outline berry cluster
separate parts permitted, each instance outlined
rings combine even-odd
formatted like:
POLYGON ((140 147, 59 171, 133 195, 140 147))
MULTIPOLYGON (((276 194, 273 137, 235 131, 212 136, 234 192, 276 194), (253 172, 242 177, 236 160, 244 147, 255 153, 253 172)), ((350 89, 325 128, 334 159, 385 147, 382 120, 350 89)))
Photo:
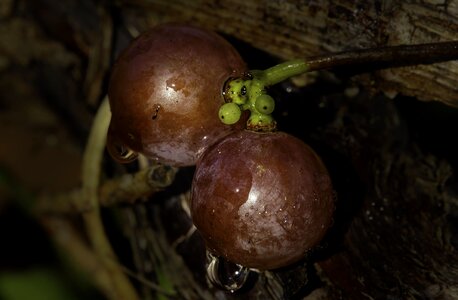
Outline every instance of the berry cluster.
POLYGON ((334 207, 333 189, 327 170, 317 154, 302 141, 286 133, 277 131, 272 115, 276 102, 265 92, 267 87, 306 70, 307 66, 301 61, 293 61, 262 71, 249 71, 237 51, 221 37, 212 32, 189 26, 166 24, 140 35, 121 55, 114 66, 109 87, 109 96, 112 114, 108 140, 108 148, 113 157, 120 161, 130 161, 137 152, 161 163, 176 166, 197 165, 192 185, 192 219, 211 252, 243 266, 260 269, 275 269, 296 262, 321 241, 332 222, 334 207), (249 117, 244 118, 243 111, 250 111, 249 117))

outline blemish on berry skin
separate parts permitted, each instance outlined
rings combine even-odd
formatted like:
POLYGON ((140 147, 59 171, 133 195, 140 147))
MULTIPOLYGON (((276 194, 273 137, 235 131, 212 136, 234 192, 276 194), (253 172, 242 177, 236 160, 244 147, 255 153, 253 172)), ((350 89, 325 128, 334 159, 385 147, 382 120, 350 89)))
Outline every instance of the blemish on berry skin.
POLYGON ((152 120, 156 120, 158 117, 159 112, 161 108, 161 105, 157 104, 155 104, 153 106, 154 108, 154 112, 152 116, 152 120))

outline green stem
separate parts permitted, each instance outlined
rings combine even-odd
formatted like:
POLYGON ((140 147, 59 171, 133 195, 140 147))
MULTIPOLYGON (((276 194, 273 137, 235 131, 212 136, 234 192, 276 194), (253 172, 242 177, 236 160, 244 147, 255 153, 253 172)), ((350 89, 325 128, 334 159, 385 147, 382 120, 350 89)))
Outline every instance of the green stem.
MULTIPOLYGON (((251 114, 247 124, 247 129, 258 131, 270 131, 275 129, 275 122, 269 113, 273 107, 257 104, 258 100, 265 99, 266 87, 279 83, 289 78, 306 72, 327 69, 345 68, 350 67, 354 71, 361 67, 365 68, 369 67, 373 70, 391 67, 397 67, 418 64, 427 64, 454 59, 458 59, 458 41, 427 44, 393 46, 349 51, 288 61, 265 70, 255 70, 250 72, 252 77, 248 79, 239 78, 228 83, 225 89, 225 96, 226 102, 236 104, 242 110, 249 110, 251 114)), ((226 124, 235 124, 242 114, 231 105, 223 105, 220 110, 221 120, 226 124)))
POLYGON ((265 70, 257 70, 251 71, 252 78, 248 79, 236 79, 228 83, 225 89, 226 104, 220 108, 219 115, 222 122, 229 125, 239 121, 241 114, 241 110, 250 110, 250 117, 247 122, 247 129, 255 131, 271 131, 276 129, 276 123, 271 114, 274 108, 274 102, 271 96, 267 96, 266 87, 276 84, 294 76, 307 72, 309 68, 308 62, 298 59, 285 62, 265 70))
POLYGON ((305 73, 309 70, 309 66, 306 60, 301 59, 291 60, 277 65, 265 70, 261 71, 252 71, 253 76, 262 82, 266 86, 270 86, 281 82, 291 77, 305 73))

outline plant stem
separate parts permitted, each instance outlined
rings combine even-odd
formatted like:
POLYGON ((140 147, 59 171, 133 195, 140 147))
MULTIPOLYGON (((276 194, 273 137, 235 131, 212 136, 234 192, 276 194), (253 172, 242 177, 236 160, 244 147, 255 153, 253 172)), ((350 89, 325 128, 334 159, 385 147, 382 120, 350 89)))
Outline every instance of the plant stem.
POLYGON ((113 299, 115 295, 111 279, 109 273, 95 254, 93 249, 88 247, 87 243, 71 222, 61 217, 45 217, 41 216, 38 218, 41 223, 48 231, 52 237, 54 242, 65 252, 65 258, 71 260, 70 265, 87 274, 92 279, 92 283, 109 299, 113 299))
POLYGON ((422 64, 429 64, 458 59, 458 41, 452 41, 450 42, 445 42, 424 44, 392 46, 348 51, 326 55, 311 57, 305 60, 309 66, 308 71, 312 71, 326 69, 332 69, 346 67, 355 67, 364 66, 373 70, 376 69, 389 68, 422 64))
POLYGON ((252 71, 254 77, 261 81, 266 86, 274 85, 289 78, 306 72, 327 69, 335 69, 345 67, 357 68, 364 67, 368 70, 372 70, 422 64, 429 64, 451 60, 458 59, 458 41, 445 42, 411 45, 391 46, 347 51, 310 57, 304 60, 300 59, 291 60, 262 71, 252 71))
MULTIPOLYGON (((125 174, 119 177, 108 180, 98 187, 98 200, 100 206, 112 206, 116 204, 129 203, 135 203, 138 199, 152 195, 154 193, 162 190, 173 182, 177 169, 162 165, 156 164, 131 174, 125 174)), ((88 210, 87 204, 81 201, 83 196, 81 189, 77 189, 70 192, 53 195, 42 194, 36 201, 35 210, 37 214, 66 214, 71 213, 78 214, 88 210)))
POLYGON ((281 82, 293 76, 299 75, 308 71, 309 70, 308 61, 300 59, 292 60, 277 65, 265 70, 261 71, 252 71, 254 77, 261 81, 265 86, 270 86, 281 82))
MULTIPOLYGON (((250 72, 252 76, 247 79, 237 78, 227 83, 224 89, 226 102, 230 102, 239 106, 241 110, 249 110, 251 114, 247 124, 248 129, 256 131, 270 131, 275 129, 275 122, 269 113, 265 113, 256 109, 256 102, 258 98, 266 93, 266 87, 279 83, 289 78, 306 72, 327 69, 337 69, 347 67, 350 72, 362 72, 372 70, 422 64, 428 64, 451 60, 458 59, 458 41, 445 42, 425 44, 392 46, 358 50, 354 50, 288 61, 264 70, 254 70, 250 72)), ((231 124, 238 122, 240 115, 231 119, 231 124)), ((220 115, 224 114, 228 105, 220 110, 220 115)))
POLYGON ((101 166, 111 114, 108 99, 105 97, 95 117, 83 158, 82 177, 82 192, 83 196, 82 200, 84 203, 83 207, 89 208, 83 215, 87 233, 92 246, 98 257, 107 270, 111 278, 113 288, 116 295, 114 299, 131 300, 139 299, 136 291, 127 277, 123 272, 117 262, 116 256, 106 235, 104 229, 100 214, 100 210, 97 191, 99 184, 101 172, 101 166))

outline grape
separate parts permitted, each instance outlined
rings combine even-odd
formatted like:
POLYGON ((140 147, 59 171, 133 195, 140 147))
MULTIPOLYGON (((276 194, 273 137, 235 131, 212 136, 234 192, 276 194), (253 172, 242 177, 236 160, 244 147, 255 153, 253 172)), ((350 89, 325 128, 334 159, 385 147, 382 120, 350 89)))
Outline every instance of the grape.
POLYGON ((323 163, 314 151, 299 139, 282 132, 259 133, 250 131, 239 131, 228 136, 207 150, 198 162, 192 185, 192 220, 205 241, 210 251, 242 266, 264 270, 283 267, 302 259, 306 253, 320 242, 331 225, 334 208, 334 194, 329 175, 323 163))
POLYGON ((260 112, 267 115, 272 113, 273 112, 275 107, 275 103, 274 99, 270 96, 266 94, 264 94, 257 97, 255 104, 256 109, 260 112))
POLYGON ((134 150, 162 163, 178 166, 194 165, 206 148, 233 131, 233 126, 224 125, 218 118, 218 110, 224 102, 222 91, 224 84, 229 78, 242 76, 246 71, 246 66, 236 50, 226 41, 215 33, 189 26, 173 24, 167 24, 155 28, 141 35, 121 54, 113 68, 108 92, 112 114, 108 141, 117 145, 109 145, 113 157, 123 160, 124 156, 112 149, 134 150))
POLYGON ((240 119, 242 114, 242 112, 238 105, 232 102, 228 103, 226 103, 222 105, 219 111, 219 117, 221 121, 225 124, 233 124, 237 123, 240 119))

